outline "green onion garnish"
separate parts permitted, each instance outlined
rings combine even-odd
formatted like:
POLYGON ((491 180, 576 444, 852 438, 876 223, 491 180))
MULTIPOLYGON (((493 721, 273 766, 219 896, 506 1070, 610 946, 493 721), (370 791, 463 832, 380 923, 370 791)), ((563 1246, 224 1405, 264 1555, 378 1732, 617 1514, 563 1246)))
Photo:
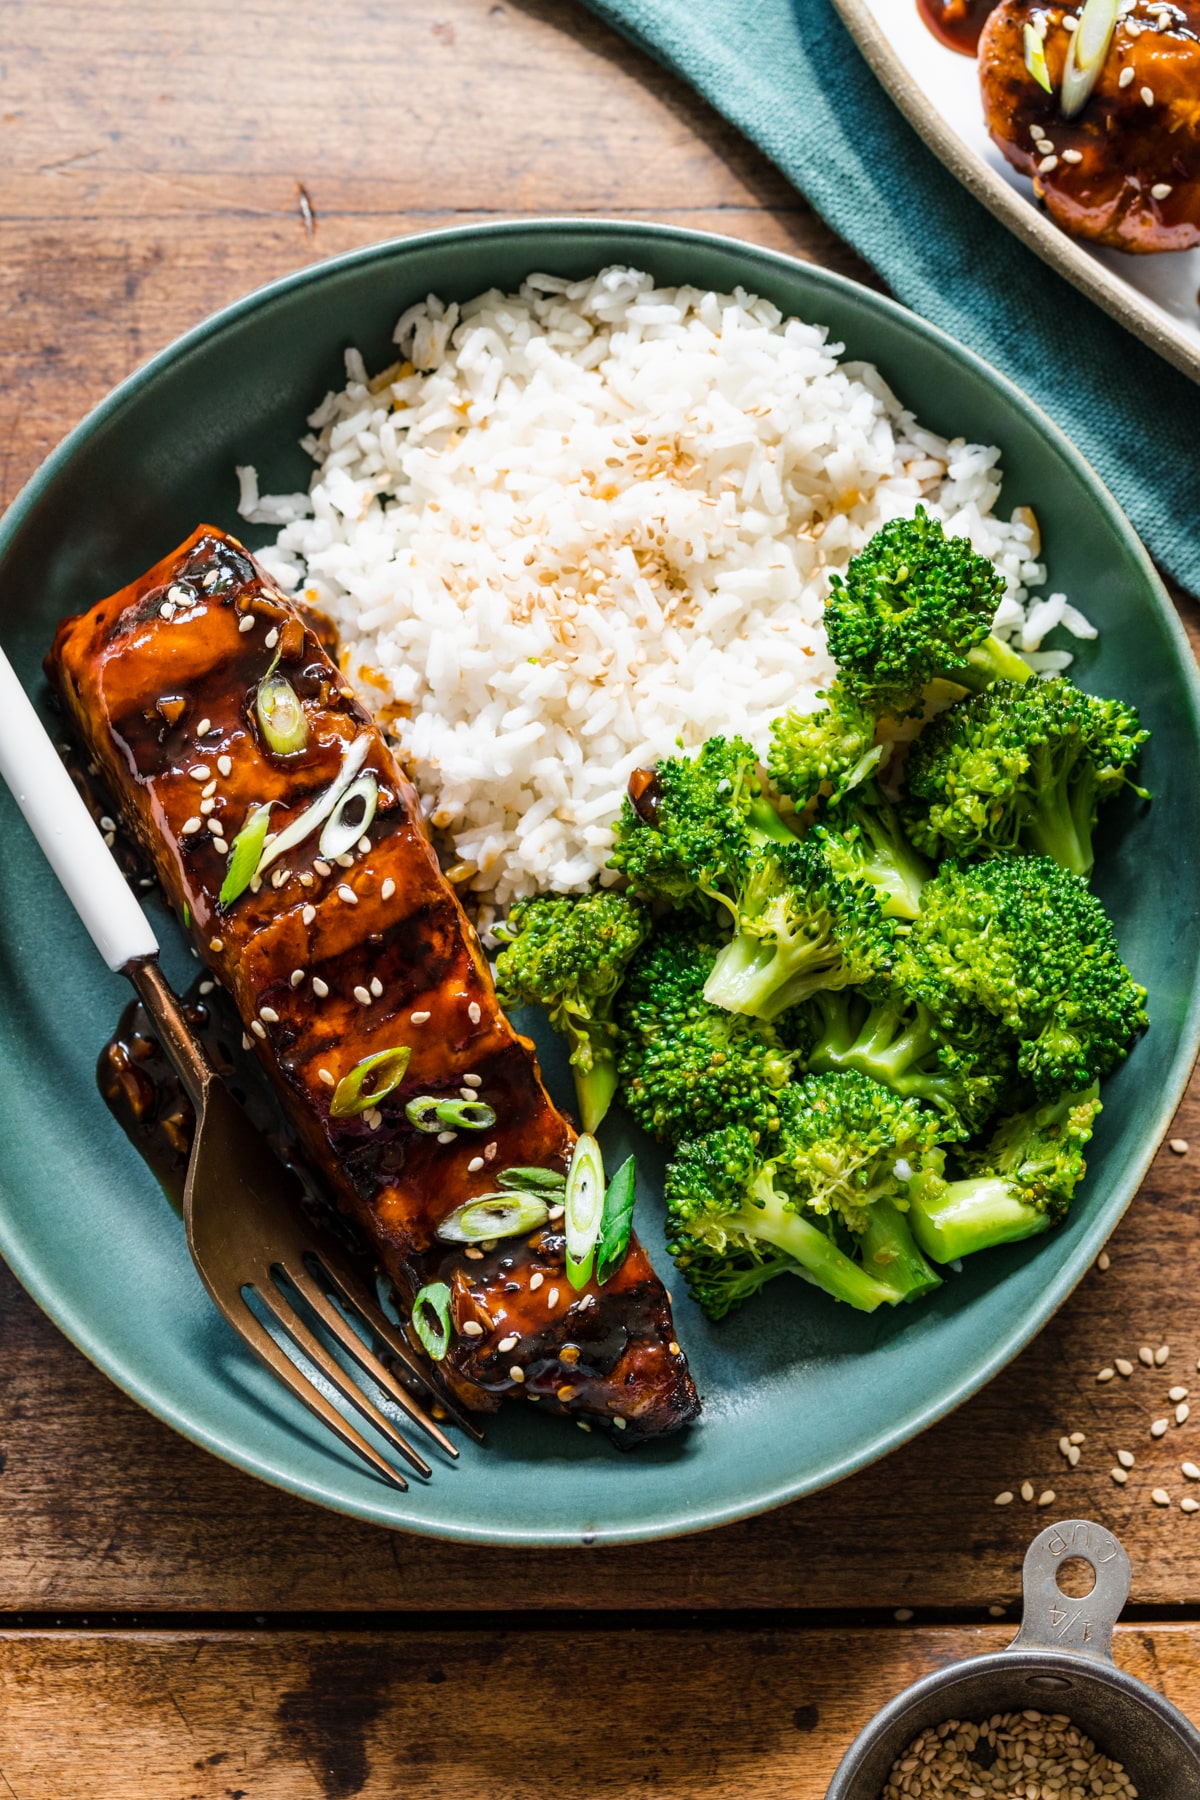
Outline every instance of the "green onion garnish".
POLYGON ((261 875, 273 861, 309 836, 332 812, 343 794, 358 773, 371 745, 371 734, 364 732, 351 742, 345 751, 341 768, 333 783, 301 814, 280 832, 262 852, 255 873, 261 875))
POLYGON ((538 1166, 519 1166, 502 1170, 497 1177, 500 1188, 515 1191, 541 1191, 560 1190, 565 1186, 566 1176, 562 1172, 538 1166))
POLYGON ((425 1286, 416 1294, 412 1309, 412 1324, 422 1345, 434 1362, 443 1360, 449 1347, 451 1290, 444 1282, 435 1282, 425 1286))
POLYGON ((605 1194, 595 1258, 595 1277, 598 1285, 603 1285, 623 1262, 630 1240, 635 1200, 636 1171, 634 1158, 630 1155, 611 1179, 605 1194))
POLYGON ((1046 61, 1044 36, 1034 24, 1026 22, 1023 29, 1025 66, 1032 77, 1048 94, 1054 92, 1046 61))
POLYGON ((319 843, 321 856, 331 860, 349 850, 368 829, 375 815, 378 799, 378 786, 375 776, 369 772, 360 776, 345 789, 322 831, 319 843), (357 799, 363 802, 362 813, 353 824, 345 818, 346 811, 357 799))
POLYGON ((484 1242, 513 1236, 537 1229, 548 1221, 548 1206, 544 1199, 536 1195, 501 1192, 478 1197, 456 1208, 438 1227, 437 1236, 444 1241, 469 1243, 484 1242))
POLYGON ((592 1273, 605 1193, 604 1171, 601 1151, 596 1139, 584 1132, 577 1140, 566 1180, 565 1205, 566 1270, 571 1285, 577 1290, 585 1286, 592 1273))
POLYGON ((336 1086, 330 1104, 330 1116, 338 1118, 352 1117, 367 1111, 395 1089, 403 1079, 412 1054, 410 1046, 397 1046, 363 1058, 336 1086))
POLYGON ((496 1122, 496 1114, 490 1106, 479 1100, 449 1099, 423 1094, 407 1102, 405 1110, 409 1122, 420 1131, 431 1134, 447 1129, 480 1131, 490 1129, 496 1122))
POLYGON ((431 1135, 442 1129, 437 1116, 437 1110, 441 1102, 437 1096, 423 1095, 409 1100, 405 1107, 406 1117, 417 1130, 431 1135))
POLYGON ((436 1106, 436 1116, 444 1128, 478 1131, 490 1129, 496 1122, 496 1114, 492 1107, 480 1100, 450 1099, 439 1101, 436 1106))
POLYGON ((1087 0, 1079 16, 1079 23, 1070 40, 1064 65, 1060 105, 1063 117, 1072 118, 1080 111, 1090 96, 1106 60, 1117 23, 1119 0, 1087 0))
POLYGON ((233 840, 228 867, 218 897, 220 905, 227 905, 239 897, 249 885, 257 870, 268 827, 271 803, 267 803, 252 810, 241 830, 233 840))
POLYGON ((285 676, 275 672, 279 658, 278 653, 259 685, 255 703, 256 716, 263 736, 272 752, 279 755, 289 755, 304 750, 308 735, 308 721, 299 697, 285 676))

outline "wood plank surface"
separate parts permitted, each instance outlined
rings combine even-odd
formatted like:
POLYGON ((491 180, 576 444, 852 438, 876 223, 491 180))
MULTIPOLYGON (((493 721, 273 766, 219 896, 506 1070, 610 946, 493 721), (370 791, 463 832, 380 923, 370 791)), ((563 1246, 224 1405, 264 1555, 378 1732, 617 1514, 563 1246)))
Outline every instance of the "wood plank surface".
MULTIPOLYGON (((873 280, 774 170, 679 84, 565 0, 344 1, 302 10, 275 0, 207 0, 200 10, 145 0, 136 8, 7 0, 0 100, 0 500, 8 500, 58 438, 114 383, 178 332, 260 282, 339 250, 419 229, 493 215, 568 211, 674 220, 721 230, 873 280)), ((699 1541, 587 1553, 478 1552, 356 1525, 270 1492, 194 1449, 140 1412, 82 1360, 7 1279, 0 1293, 0 1606, 5 1612, 405 1610, 504 1608, 970 1608, 1012 1604, 1023 1545, 1049 1515, 1021 1502, 996 1510, 992 1495, 1025 1479, 1058 1492, 1054 1510, 1096 1514, 1122 1534, 1135 1559, 1135 1599, 1147 1604, 1200 1606, 1200 1522, 1180 1513, 1182 1457, 1200 1458, 1200 1416, 1156 1443, 1147 1434, 1170 1380, 1187 1383, 1200 1355, 1200 1303, 1182 1251, 1194 1245, 1200 1092, 1194 1086, 1177 1127, 1197 1148, 1182 1160, 1164 1151, 1114 1245, 1111 1271, 1092 1274, 1036 1344, 983 1395, 903 1452, 830 1493, 699 1541), (1164 1340, 1172 1347, 1167 1370, 1097 1387, 1098 1366, 1164 1340), (1055 1443, 1076 1427, 1088 1434, 1078 1469, 1068 1471, 1055 1443), (1138 1464, 1123 1491, 1106 1474, 1118 1447, 1134 1449, 1138 1464), (1162 1482, 1172 1506, 1152 1507, 1148 1490, 1162 1482)))
MULTIPOLYGON (((543 1800, 551 1792, 568 1800, 682 1800, 719 1793, 773 1800, 822 1795, 847 1745, 881 1705, 909 1682, 959 1659, 1002 1648, 1012 1632, 963 1628, 921 1631, 572 1632, 0 1634, 0 1790, 18 1800, 372 1800, 543 1800)), ((1184 1708, 1200 1714, 1200 1628, 1157 1624, 1118 1632, 1118 1662, 1184 1708)))

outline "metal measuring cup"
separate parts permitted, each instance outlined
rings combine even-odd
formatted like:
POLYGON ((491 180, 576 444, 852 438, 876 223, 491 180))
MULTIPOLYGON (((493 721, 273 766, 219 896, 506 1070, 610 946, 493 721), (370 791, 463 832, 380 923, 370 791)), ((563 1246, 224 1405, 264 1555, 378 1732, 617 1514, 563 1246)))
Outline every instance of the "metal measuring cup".
POLYGON ((1180 1711, 1142 1681, 1116 1667, 1112 1659, 1112 1631, 1130 1591, 1131 1571, 1127 1553, 1113 1534, 1093 1521, 1068 1520, 1049 1526, 1031 1543, 1023 1565, 1024 1622, 1007 1649, 958 1663, 911 1686, 877 1714, 850 1747, 835 1774, 825 1800, 880 1800, 891 1767, 915 1736, 947 1719, 975 1721, 1000 1713, 1035 1709, 1047 1714, 1064 1713, 1109 1756, 1123 1764, 1143 1800, 1200 1800, 1200 1736, 1180 1711), (1086 1599, 1067 1598, 1057 1583, 1059 1565, 1076 1556, 1091 1566, 1096 1583, 1086 1599))

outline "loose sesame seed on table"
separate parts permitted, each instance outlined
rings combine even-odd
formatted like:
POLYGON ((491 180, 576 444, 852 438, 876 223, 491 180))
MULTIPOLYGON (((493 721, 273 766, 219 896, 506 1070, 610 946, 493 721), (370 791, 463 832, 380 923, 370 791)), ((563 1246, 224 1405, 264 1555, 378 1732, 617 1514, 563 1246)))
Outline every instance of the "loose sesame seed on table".
MULTIPOLYGON (((1133 1602, 1117 1638, 1118 1660, 1200 1720, 1200 1418, 1188 1409, 1200 1382, 1200 1285, 1193 1276, 1200 1092, 1193 1083, 1173 1132, 1107 1252, 1030 1349, 967 1406, 889 1459, 812 1499, 703 1537, 588 1553, 487 1550, 395 1534, 318 1510, 251 1481, 146 1416, 83 1359, 0 1269, 0 1705, 0 1787, 24 1800, 145 1800, 145 1796, 503 1796, 748 1795, 818 1800, 854 1731, 911 1679, 1012 1636, 1024 1547, 1049 1517, 1090 1515, 1117 1530, 1134 1561, 1133 1602)), ((679 84, 579 10, 548 0, 398 0, 384 11, 358 0, 322 10, 211 0, 191 15, 158 0, 127 10, 10 0, 0 129, 0 501, 7 502, 63 433, 139 361, 211 311, 271 277, 381 237, 497 214, 613 213, 713 228, 875 281, 768 164, 679 84)), ((1185 624, 1199 643, 1195 604, 1178 596, 1185 624)))

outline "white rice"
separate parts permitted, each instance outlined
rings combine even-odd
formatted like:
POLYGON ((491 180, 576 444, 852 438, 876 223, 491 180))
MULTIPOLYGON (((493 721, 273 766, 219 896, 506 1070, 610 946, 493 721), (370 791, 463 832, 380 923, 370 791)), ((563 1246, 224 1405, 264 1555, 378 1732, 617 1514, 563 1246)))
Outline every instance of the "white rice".
POLYGON ((492 291, 460 307, 431 298, 402 315, 394 335, 403 361, 370 381, 357 351, 346 352, 347 386, 319 406, 304 444, 318 466, 309 494, 258 497, 256 471, 241 469, 243 518, 283 526, 263 562, 283 583, 329 613, 344 636, 343 668, 392 730, 434 824, 451 835, 460 865, 453 873, 478 893, 485 919, 520 895, 605 881, 613 825, 631 769, 717 733, 745 735, 765 752, 770 722, 790 706, 807 710, 834 673, 820 624, 828 580, 888 518, 911 514, 918 502, 995 562, 1007 585, 995 626, 1043 673, 1068 666, 1070 654, 1038 649, 1052 627, 1095 635, 1064 595, 1028 600, 1045 578, 1032 513, 993 516, 1000 487, 999 450, 926 432, 869 364, 842 362, 824 327, 789 318, 754 295, 655 288, 649 275, 613 267, 583 282, 533 275, 514 297, 492 291))

